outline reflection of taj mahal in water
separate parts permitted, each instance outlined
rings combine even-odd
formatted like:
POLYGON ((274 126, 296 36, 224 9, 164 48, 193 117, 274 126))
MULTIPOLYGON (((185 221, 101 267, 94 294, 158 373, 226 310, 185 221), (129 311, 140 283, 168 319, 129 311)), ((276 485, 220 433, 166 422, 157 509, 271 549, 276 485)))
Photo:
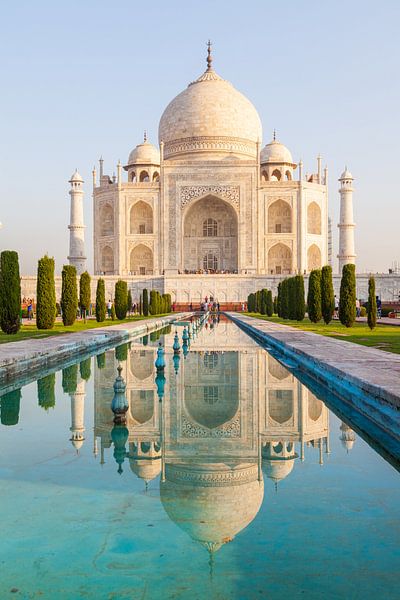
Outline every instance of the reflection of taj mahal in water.
MULTIPOLYGON (((276 486, 291 473, 297 460, 305 461, 305 445, 315 449, 316 457, 322 465, 324 453, 329 453, 329 413, 324 403, 317 398, 280 363, 265 351, 239 329, 223 321, 199 330, 191 339, 190 352, 174 361, 172 347, 173 333, 164 336, 167 362, 162 402, 158 400, 160 391, 155 380, 156 347, 138 341, 133 343, 122 365, 129 405, 126 428, 114 427, 111 406, 117 363, 114 350, 107 351, 104 368, 95 367, 95 390, 94 451, 97 455, 99 439, 101 463, 105 461, 106 451, 113 446, 113 454, 121 473, 125 462, 146 485, 160 475, 161 500, 169 517, 193 538, 212 551, 231 540, 253 520, 259 511, 264 495, 263 476, 271 479, 276 486)), ((84 439, 82 388, 78 386, 78 395, 73 404, 72 444, 81 446, 84 439)), ((341 440, 348 451, 355 441, 354 432, 343 423, 341 429, 341 440)))

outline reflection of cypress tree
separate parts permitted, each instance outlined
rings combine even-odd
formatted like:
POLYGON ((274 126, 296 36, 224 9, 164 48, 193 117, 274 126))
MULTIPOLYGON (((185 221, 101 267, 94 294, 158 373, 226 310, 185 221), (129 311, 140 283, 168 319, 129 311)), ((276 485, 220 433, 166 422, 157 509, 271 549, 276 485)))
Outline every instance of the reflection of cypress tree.
POLYGON ((78 373, 78 364, 74 364, 67 367, 62 370, 62 386, 64 393, 68 394, 72 394, 76 392, 77 387, 78 373))
POLYGON ((128 344, 126 343, 120 345, 115 348, 115 356, 117 361, 125 361, 127 360, 128 352, 128 344))
POLYGON ((8 426, 12 426, 18 424, 19 418, 19 414, 21 394, 21 389, 12 391, 6 394, 0 398, 1 414, 1 424, 8 426))
POLYGON ((144 335, 146 336, 143 336, 142 340, 143 346, 147 346, 148 344, 148 335, 144 335))
POLYGON ((158 337, 157 339, 157 333, 156 331, 152 331, 150 334, 150 341, 153 342, 157 341, 158 337))
POLYGON ((106 356, 105 352, 96 356, 97 365, 98 369, 102 369, 105 367, 106 363, 106 356))
POLYGON ((37 379, 38 402, 39 406, 47 410, 55 406, 55 373, 52 373, 38 380, 37 379))
POLYGON ((80 375, 83 380, 87 381, 90 379, 91 375, 91 358, 89 357, 80 362, 80 375))

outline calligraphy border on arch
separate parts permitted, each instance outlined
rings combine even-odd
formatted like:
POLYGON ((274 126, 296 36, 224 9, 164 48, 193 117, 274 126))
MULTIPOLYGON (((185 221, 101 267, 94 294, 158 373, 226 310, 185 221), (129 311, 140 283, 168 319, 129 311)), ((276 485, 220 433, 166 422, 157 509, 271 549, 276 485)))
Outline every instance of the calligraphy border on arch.
POLYGON ((182 209, 196 199, 211 193, 231 203, 237 208, 239 208, 240 196, 240 186, 216 185, 202 185, 200 186, 181 186, 180 193, 181 209, 182 209))

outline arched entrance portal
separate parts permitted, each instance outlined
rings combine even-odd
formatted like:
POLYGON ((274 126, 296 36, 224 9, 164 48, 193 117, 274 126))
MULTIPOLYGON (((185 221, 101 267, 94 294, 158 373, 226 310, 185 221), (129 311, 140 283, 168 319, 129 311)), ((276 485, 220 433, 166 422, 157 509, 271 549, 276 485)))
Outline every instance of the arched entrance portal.
POLYGON ((130 273, 134 275, 153 275, 153 255, 152 250, 143 244, 140 244, 131 251, 130 258, 130 273))
POLYGON ((183 265, 184 272, 194 273, 203 271, 214 272, 238 272, 238 229, 237 216, 234 210, 228 203, 214 196, 208 196, 193 204, 188 210, 184 218, 183 265))

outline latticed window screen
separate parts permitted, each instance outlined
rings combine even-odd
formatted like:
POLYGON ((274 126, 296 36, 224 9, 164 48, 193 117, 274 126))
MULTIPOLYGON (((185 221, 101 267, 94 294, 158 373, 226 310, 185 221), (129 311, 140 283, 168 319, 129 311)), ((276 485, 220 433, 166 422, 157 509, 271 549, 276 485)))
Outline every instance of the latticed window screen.
POLYGON ((203 222, 203 236, 206 237, 216 237, 218 232, 217 221, 211 218, 209 218, 203 222))
POLYGON ((204 402, 211 405, 216 403, 218 400, 218 386, 204 386, 203 389, 203 394, 204 402))
POLYGON ((204 256, 203 261, 203 268, 207 270, 217 270, 218 266, 218 260, 216 256, 211 253, 209 253, 204 256))

